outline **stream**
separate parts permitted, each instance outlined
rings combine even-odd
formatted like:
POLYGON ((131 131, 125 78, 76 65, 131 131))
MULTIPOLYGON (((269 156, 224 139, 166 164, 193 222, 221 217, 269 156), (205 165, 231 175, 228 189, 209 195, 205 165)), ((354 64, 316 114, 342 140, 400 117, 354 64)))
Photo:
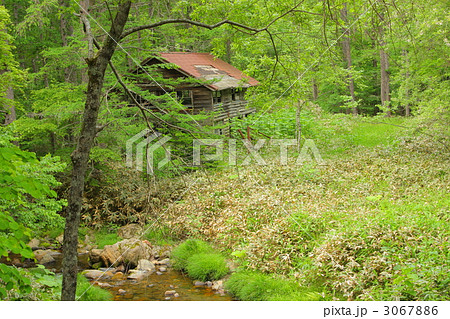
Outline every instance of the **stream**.
MULTIPOLYGON (((127 279, 127 274, 118 273, 110 279, 102 278, 96 282, 104 289, 109 290, 113 295, 113 301, 131 301, 135 300, 148 301, 161 301, 168 300, 191 301, 228 301, 233 300, 231 296, 225 293, 221 294, 207 286, 195 286, 194 281, 180 272, 168 267, 166 271, 162 272, 154 272, 145 278, 138 281, 127 279), (177 297, 173 295, 165 296, 167 291, 176 291, 177 297)), ((35 263, 29 259, 19 263, 20 255, 10 254, 9 262, 5 257, 0 258, 0 262, 11 265, 11 261, 17 260, 16 265, 23 268, 36 267, 35 263)), ((54 261, 44 266, 55 273, 60 273, 62 262, 62 253, 55 251, 53 255, 54 261)), ((78 258, 79 264, 79 272, 89 268, 88 254, 79 254, 78 258)))
POLYGON ((99 282, 111 285, 113 287, 103 287, 112 293, 115 301, 119 301, 123 300, 130 301, 134 300, 149 301, 173 300, 186 301, 228 301, 232 300, 231 296, 224 294, 219 294, 211 289, 211 287, 203 286, 198 287, 194 285, 193 281, 178 271, 168 268, 167 271, 160 274, 154 273, 143 279, 138 281, 127 279, 126 274, 119 278, 115 277, 110 279, 100 279, 99 282), (176 291, 179 297, 170 296, 166 296, 166 291, 176 291), (118 292, 123 289, 126 292, 118 292))

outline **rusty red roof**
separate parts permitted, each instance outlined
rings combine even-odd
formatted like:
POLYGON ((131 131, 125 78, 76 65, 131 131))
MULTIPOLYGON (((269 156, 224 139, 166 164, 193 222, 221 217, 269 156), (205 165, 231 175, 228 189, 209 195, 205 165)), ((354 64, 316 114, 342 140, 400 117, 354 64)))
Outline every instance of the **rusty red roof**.
POLYGON ((243 72, 222 60, 208 53, 171 52, 167 53, 160 53, 159 56, 165 61, 179 66, 181 71, 198 79, 212 80, 213 82, 209 86, 216 90, 220 90, 228 88, 241 87, 246 87, 259 85, 258 81, 251 77, 243 74, 243 72))

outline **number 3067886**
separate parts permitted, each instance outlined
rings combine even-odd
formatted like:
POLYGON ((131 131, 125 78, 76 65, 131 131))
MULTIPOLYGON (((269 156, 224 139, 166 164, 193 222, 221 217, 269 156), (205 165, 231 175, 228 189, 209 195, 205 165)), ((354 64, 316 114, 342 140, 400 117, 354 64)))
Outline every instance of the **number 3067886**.
POLYGON ((438 307, 436 306, 414 306, 410 305, 412 306, 384 306, 384 311, 383 315, 426 315, 424 316, 431 315, 437 315, 438 313, 438 307))

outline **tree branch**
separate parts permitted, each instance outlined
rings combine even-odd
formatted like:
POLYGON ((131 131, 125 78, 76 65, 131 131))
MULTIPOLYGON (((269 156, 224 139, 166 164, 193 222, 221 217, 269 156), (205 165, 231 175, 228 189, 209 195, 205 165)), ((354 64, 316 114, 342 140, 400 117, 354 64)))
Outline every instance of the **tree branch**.
MULTIPOLYGON (((181 131, 184 131, 188 133, 192 136, 195 137, 193 133, 189 130, 170 123, 159 117, 155 114, 141 105, 136 99, 132 92, 126 85, 121 78, 117 70, 111 61, 109 61, 109 65, 118 82, 123 88, 128 96, 132 99, 133 103, 139 108, 142 113, 143 116, 147 123, 147 126, 150 128, 149 120, 148 119, 145 112, 149 113, 150 115, 166 125, 181 131)), ((98 49, 100 47, 97 41, 95 40, 94 39, 94 43, 98 49)))
MULTIPOLYGON (((261 28, 255 28, 239 23, 226 19, 219 22, 215 24, 207 24, 200 22, 187 19, 169 19, 162 21, 150 24, 134 27, 124 31, 119 39, 121 40, 130 35, 136 32, 147 29, 152 29, 163 25, 170 24, 178 24, 183 23, 192 25, 204 28, 211 30, 227 24, 242 30, 250 31, 250 34, 253 35, 265 31, 278 20, 293 12, 300 6, 302 2, 300 2, 292 8, 288 10, 279 16, 270 21, 265 27, 261 28)), ((302 10, 296 10, 300 12, 302 10)))
POLYGON ((226 19, 219 22, 211 25, 200 22, 187 19, 169 19, 166 20, 150 24, 134 27, 124 31, 120 39, 121 40, 130 35, 136 32, 147 29, 153 29, 153 28, 168 24, 177 24, 184 23, 197 26, 211 30, 219 27, 226 24, 234 26, 245 30, 250 31, 254 34, 259 33, 266 30, 267 27, 262 28, 258 29, 259 28, 254 28, 232 21, 226 19))

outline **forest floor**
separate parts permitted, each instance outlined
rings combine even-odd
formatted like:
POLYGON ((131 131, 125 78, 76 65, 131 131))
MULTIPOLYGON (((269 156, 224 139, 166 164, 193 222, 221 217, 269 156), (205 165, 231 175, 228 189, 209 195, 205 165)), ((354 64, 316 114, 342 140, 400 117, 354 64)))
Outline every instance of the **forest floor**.
POLYGON ((158 218, 155 227, 168 230, 174 238, 198 238, 209 241, 238 262, 243 268, 252 269, 297 281, 300 285, 313 286, 322 290, 327 299, 372 300, 450 300, 450 293, 448 273, 450 263, 449 246, 449 158, 447 153, 435 143, 423 138, 406 138, 404 126, 408 126, 407 120, 398 118, 382 120, 333 116, 320 120, 312 137, 325 163, 320 165, 313 161, 297 165, 293 161, 281 166, 273 152, 263 155, 268 165, 229 166, 191 174, 183 180, 184 187, 170 197, 175 199, 170 205, 160 205, 155 214, 158 218))
MULTIPOLYGON (((323 115, 304 126, 305 138, 313 140, 323 160, 320 164, 311 155, 311 161, 297 163, 298 151, 293 147, 288 149, 288 161, 284 165, 279 158, 280 148, 261 149, 260 154, 266 165, 258 165, 254 157, 249 165, 239 165, 248 154, 245 150, 238 154, 237 166, 219 162, 209 169, 195 171, 178 178, 159 178, 149 184, 134 173, 123 170, 112 170, 116 175, 113 182, 87 191, 92 201, 85 203, 90 213, 83 215, 84 226, 80 231, 81 240, 96 225, 95 237, 97 246, 101 247, 120 241, 114 225, 136 222, 146 223, 144 238, 155 244, 174 246, 184 239, 199 239, 209 242, 228 259, 238 266, 236 273, 247 281, 252 280, 244 270, 256 271, 254 285, 247 290, 247 295, 233 295, 242 300, 309 300, 308 296, 291 289, 293 284, 326 300, 450 300, 449 255, 450 211, 449 154, 445 147, 429 138, 413 137, 405 127, 412 125, 411 120, 402 118, 367 118, 338 115, 323 115), (263 295, 269 284, 278 287, 291 287, 289 293, 263 295)), ((232 276, 233 285, 241 279, 232 276)), ((62 230, 53 230, 55 238, 62 230)))

